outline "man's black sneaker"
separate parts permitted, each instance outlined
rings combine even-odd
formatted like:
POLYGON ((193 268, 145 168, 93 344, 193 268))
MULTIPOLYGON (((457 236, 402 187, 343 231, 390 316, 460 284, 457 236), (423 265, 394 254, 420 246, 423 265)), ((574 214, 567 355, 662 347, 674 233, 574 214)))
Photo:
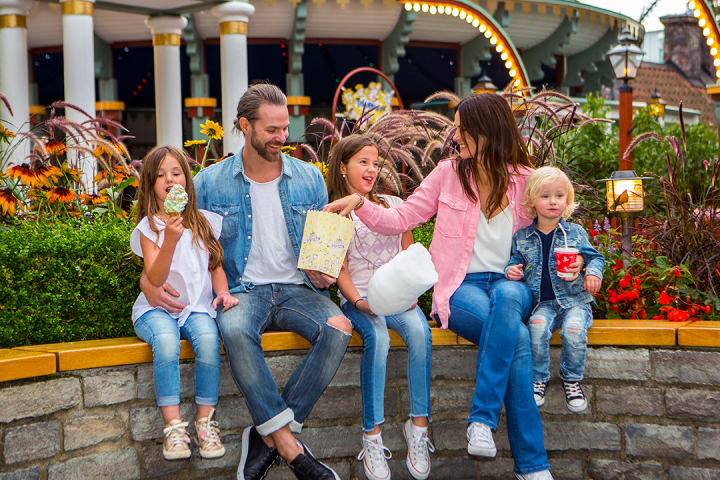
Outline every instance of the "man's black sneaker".
POLYGON ((253 425, 243 430, 242 441, 242 453, 237 472, 237 480, 262 480, 278 458, 278 452, 276 448, 271 448, 267 446, 253 425))
POLYGON ((299 442, 303 449, 304 453, 298 454, 288 465, 290 469, 299 480, 340 480, 340 478, 334 470, 316 459, 305 445, 299 442))

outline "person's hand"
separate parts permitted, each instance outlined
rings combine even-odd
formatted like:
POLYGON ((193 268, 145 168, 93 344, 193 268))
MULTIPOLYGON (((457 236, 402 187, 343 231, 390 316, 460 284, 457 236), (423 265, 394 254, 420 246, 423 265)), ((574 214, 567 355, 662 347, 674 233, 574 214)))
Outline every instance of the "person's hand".
POLYGON ((584 282, 584 287, 586 291, 592 295, 596 294, 600 290, 602 281, 600 278, 594 275, 586 275, 584 282))
POLYGON ((226 292, 222 292, 216 296, 212 303, 212 307, 217 310, 218 305, 222 304, 223 308, 222 311, 224 312, 238 304, 238 299, 231 295, 229 292, 225 291, 226 292))
POLYGON ((334 212, 338 213, 343 216, 347 215, 361 204, 363 200, 360 195, 352 194, 336 200, 324 206, 323 209, 324 212, 334 212))
POLYGON ((328 287, 336 282, 336 279, 330 276, 318 271, 312 270, 304 270, 312 284, 317 288, 322 289, 328 288, 328 287))
POLYGON ((566 273, 574 274, 569 277, 561 277, 566 281, 572 282, 578 278, 580 271, 584 265, 584 258, 578 254, 575 261, 567 267, 566 273))
POLYGON ((512 265, 512 266, 508 267, 506 275, 509 280, 518 281, 523 278, 523 264, 512 265))
POLYGON ((179 297, 179 293, 166 283, 160 287, 154 287, 143 273, 140 280, 140 287, 147 300, 149 305, 155 308, 160 307, 171 313, 180 313, 186 306, 174 299, 179 297))
POLYGON ((182 222, 183 220, 181 215, 177 215, 169 218, 165 223, 165 231, 164 235, 165 241, 169 241, 175 244, 178 242, 183 233, 184 229, 182 222))
POLYGON ((369 302, 365 299, 360 299, 362 300, 358 300, 355 304, 355 307, 359 310, 372 316, 376 316, 374 312, 370 309, 369 302))

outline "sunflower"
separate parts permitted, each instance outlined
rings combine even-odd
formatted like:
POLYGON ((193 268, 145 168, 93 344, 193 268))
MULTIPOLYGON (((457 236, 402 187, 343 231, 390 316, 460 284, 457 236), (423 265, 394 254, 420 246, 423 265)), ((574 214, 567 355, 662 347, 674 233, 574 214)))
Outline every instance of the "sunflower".
POLYGON ((27 162, 19 165, 15 165, 7 169, 5 173, 6 176, 13 179, 19 179, 23 183, 29 186, 41 186, 45 183, 42 181, 38 181, 37 175, 34 169, 27 162))
POLYGON ((65 203, 69 203, 75 200, 76 196, 75 192, 65 187, 59 186, 49 191, 47 195, 48 200, 50 203, 54 203, 57 201, 65 203))
POLYGON ((1 124, 0 125, 0 140, 13 138, 16 137, 16 134, 12 132, 5 127, 1 124))
POLYGON ((324 177, 326 177, 328 169, 327 164, 323 162, 309 162, 313 165, 318 168, 323 176, 324 177))
POLYGON ((16 211, 17 206, 19 203, 17 198, 15 197, 10 189, 0 189, 0 208, 4 216, 14 216, 16 211))
POLYGON ((112 156, 114 152, 113 153, 112 149, 107 146, 103 144, 99 143, 95 149, 94 148, 93 154, 97 157, 101 157, 104 155, 112 156))
POLYGON ((62 155, 66 153, 67 149, 65 144, 59 141, 55 140, 50 140, 45 147, 46 151, 48 155, 62 155))
POLYGON ((35 173, 37 178, 37 182, 42 182, 44 186, 49 186, 63 176, 63 173, 58 167, 50 165, 50 166, 41 165, 35 169, 35 173))
MULTIPOLYGON (((127 169, 123 166, 114 165, 112 171, 113 181, 114 185, 118 185, 127 179, 131 176, 127 169)), ((103 170, 94 177, 94 183, 98 184, 102 181, 105 180, 109 181, 109 177, 108 170, 103 170)), ((133 181, 130 185, 135 187, 139 186, 136 176, 133 181)))
POLYGON ((109 202, 109 197, 105 195, 91 194, 84 194, 84 193, 80 195, 80 201, 85 205, 103 205, 109 202))
POLYGON ((224 132, 222 127, 216 122, 211 120, 207 120, 204 124, 201 125, 201 133, 207 136, 212 139, 219 140, 223 138, 224 132))
POLYGON ((184 147, 190 147, 195 146, 202 145, 206 144, 206 140, 202 139, 200 140, 188 140, 184 142, 184 147))

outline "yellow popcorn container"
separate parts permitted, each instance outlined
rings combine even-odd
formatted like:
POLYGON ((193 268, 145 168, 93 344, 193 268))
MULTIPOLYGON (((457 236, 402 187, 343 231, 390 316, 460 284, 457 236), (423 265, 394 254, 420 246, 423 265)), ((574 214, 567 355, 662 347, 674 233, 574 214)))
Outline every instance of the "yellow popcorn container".
POLYGON ((348 218, 332 213, 317 211, 308 211, 306 217, 298 263, 298 269, 316 270, 335 278, 338 276, 354 231, 354 222, 348 218))

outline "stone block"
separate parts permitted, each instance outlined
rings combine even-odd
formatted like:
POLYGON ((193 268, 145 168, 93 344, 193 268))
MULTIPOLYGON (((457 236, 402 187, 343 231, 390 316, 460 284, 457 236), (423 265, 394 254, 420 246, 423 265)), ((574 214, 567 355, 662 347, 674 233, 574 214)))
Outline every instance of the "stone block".
POLYGON ((236 396, 227 396, 219 399, 219 401, 215 418, 221 431, 239 428, 253 424, 252 419, 242 397, 236 396))
MULTIPOLYGON (((339 426, 335 427, 315 428, 304 428, 298 438, 304 442, 311 450, 315 456, 321 459, 337 458, 357 456, 361 447, 361 438, 362 432, 360 426, 339 426)), ((386 425, 383 432, 384 444, 392 451, 406 448, 400 429, 393 425, 386 425)))
POLYGON ((669 468, 669 480, 717 480, 720 476, 720 468, 701 468, 677 466, 674 466, 669 468))
POLYGON ((432 355, 432 369, 431 376, 433 383, 439 380, 471 380, 474 384, 477 359, 477 347, 471 346, 464 348, 438 349, 433 350, 432 355))
POLYGON ((40 467, 35 467, 12 471, 10 472, 0 473, 0 480, 40 480, 41 475, 41 471, 40 467))
POLYGON ((216 459, 202 459, 197 451, 194 452, 193 462, 193 466, 195 469, 204 470, 226 468, 234 468, 236 470, 241 458, 242 439, 242 435, 231 435, 233 436, 222 437, 223 443, 226 449, 226 452, 224 456, 216 459))
MULTIPOLYGON (((265 478, 267 480, 295 480, 296 478, 284 461, 280 462, 272 467, 265 478)), ((329 461, 323 460, 324 463, 334 470, 335 470, 341 479, 349 479, 355 477, 351 477, 351 465, 346 461, 329 461)), ((234 471, 229 475, 223 477, 223 479, 235 479, 234 471)), ((313 449, 313 454, 315 453, 313 449)))
MULTIPOLYGON (((454 458, 440 457, 436 458, 437 454, 431 454, 432 467, 431 467, 430 478, 459 480, 464 479, 476 479, 476 474, 475 462, 467 457, 454 458)), ((409 474, 405 462, 405 455, 401 455, 398 460, 399 466, 397 476, 393 470, 393 478, 401 479, 406 478, 410 479, 412 478, 409 474)))
POLYGON ((692 458, 693 454, 693 427, 666 426, 647 424, 629 424, 625 426, 626 448, 627 455, 646 457, 655 457, 692 458))
POLYGON ((219 395, 222 396, 232 395, 235 396, 241 394, 232 376, 231 370, 227 359, 227 355, 221 357, 220 383, 219 390, 219 395))
POLYGON ((555 480, 575 480, 583 478, 583 465, 582 460, 558 458, 550 459, 550 463, 552 474, 555 480))
POLYGON ((456 421, 434 422, 431 428, 435 446, 437 450, 467 450, 466 429, 466 420, 458 420, 456 421))
MULTIPOLYGON (((308 418, 313 419, 321 419, 325 420, 343 418, 362 418, 362 411, 363 413, 361 390, 357 387, 349 388, 340 388, 330 387, 325 390, 314 406, 308 418)), ((385 405, 385 414, 386 418, 393 415, 396 409, 395 407, 397 396, 393 390, 386 388, 385 405), (391 401, 387 401, 395 399, 395 404, 391 401), (387 410, 389 406, 391 410, 387 410)))
MULTIPOLYGON (((136 441, 142 441, 163 438, 163 433, 164 423, 160 411, 157 407, 143 407, 131 409, 129 418, 130 426, 131 438, 136 441)), ((190 403, 183 403, 180 407, 181 418, 185 421, 192 423, 194 419, 194 405, 190 403)))
POLYGON ((69 377, 40 382, 14 387, 0 388, 0 397, 2 401, 2 408, 0 408, 0 423, 7 423, 19 419, 36 417, 75 407, 81 403, 81 391, 80 382, 77 378, 69 377))
POLYGON ((70 459, 64 462, 58 462, 51 464, 48 470, 48 480, 74 480, 84 478, 96 480, 134 480, 140 478, 141 474, 137 452, 130 448, 125 450, 94 454, 70 459))
MULTIPOLYGON (((464 460, 475 464, 476 475, 474 478, 485 480, 485 479, 500 480, 508 480, 514 477, 513 473, 514 462, 511 456, 499 456, 493 459, 483 459, 466 456, 464 460)), ((447 478, 454 478, 453 475, 447 478)))
POLYGON ((52 457, 60 451, 60 424, 56 421, 49 421, 7 428, 5 432, 4 449, 4 458, 6 464, 10 464, 32 460, 52 457))
POLYGON ((360 375, 361 353, 360 351, 356 352, 349 352, 345 354, 341 363, 333 379, 329 385, 333 387, 347 387, 349 386, 360 387, 360 375))
POLYGON ((591 414, 592 385, 586 384, 583 385, 583 390, 588 400, 588 408, 581 412, 575 413, 569 411, 566 404, 564 390, 560 379, 551 381, 546 391, 545 403, 540 409, 540 413, 547 414, 572 415, 585 416, 591 414))
MULTIPOLYGON (((153 364, 144 364, 138 366, 137 377, 137 398, 142 399, 155 399, 155 395, 153 373, 153 364)), ((179 364, 180 378, 180 394, 182 399, 192 399, 194 396, 194 360, 183 361, 179 364)), ((229 375, 229 369, 226 373, 229 375)), ((229 379, 232 383, 232 378, 229 379)))
POLYGON ((665 393, 665 398, 668 417, 683 418, 687 418, 700 421, 720 422, 720 410, 717 409, 720 404, 720 391, 714 391, 694 389, 667 389, 665 393))
POLYGON ((585 377, 591 379, 595 378, 602 379, 625 380, 646 380, 650 378, 650 358, 648 350, 644 349, 631 349, 609 348, 591 348, 587 349, 585 377))
POLYGON ((543 426, 545 447, 549 451, 582 450, 598 450, 619 451, 621 447, 621 431, 616 425, 608 423, 576 422, 545 421, 543 426))
POLYGON ((169 479, 178 477, 178 473, 189 468, 190 461, 171 461, 165 460, 162 454, 162 444, 158 443, 153 443, 142 448, 142 464, 148 478, 160 478, 169 479))
POLYGON ((287 352, 273 352, 273 353, 265 355, 266 362, 277 384, 281 389, 287 382, 296 368, 302 360, 306 352, 291 353, 287 352))
POLYGON ((720 385, 720 370, 716 366, 720 364, 720 352, 708 352, 673 350, 661 350, 652 352, 652 357, 654 377, 658 382, 677 383, 689 383, 713 385, 720 385))
POLYGON ((65 422, 63 426, 64 438, 64 450, 68 451, 95 445, 104 441, 118 439, 123 435, 126 429, 126 421, 122 419, 119 415, 103 415, 101 416, 84 416, 65 422))
POLYGON ((596 406, 599 413, 615 415, 636 415, 661 416, 664 414, 663 393, 661 389, 657 388, 653 388, 629 386, 596 386, 596 406))
POLYGON ((83 378, 84 394, 84 404, 86 408, 98 406, 103 406, 121 403, 132 400, 136 398, 136 384, 133 370, 122 370, 120 371, 108 371, 99 375, 86 376, 83 378))
POLYGON ((709 459, 720 460, 720 430, 707 428, 699 428, 697 432, 697 459, 709 459))
POLYGON ((665 480, 666 476, 662 464, 655 462, 633 462, 629 460, 601 459, 591 459, 589 469, 589 476, 595 480, 665 480))
MULTIPOLYGON (((431 395, 432 415, 445 414, 451 414, 461 416, 465 419, 469 412, 473 394, 475 389, 473 385, 431 385, 430 393, 431 395)), ((410 403, 409 392, 407 388, 401 388, 401 399, 402 413, 406 416, 409 412, 409 407, 410 403)))

